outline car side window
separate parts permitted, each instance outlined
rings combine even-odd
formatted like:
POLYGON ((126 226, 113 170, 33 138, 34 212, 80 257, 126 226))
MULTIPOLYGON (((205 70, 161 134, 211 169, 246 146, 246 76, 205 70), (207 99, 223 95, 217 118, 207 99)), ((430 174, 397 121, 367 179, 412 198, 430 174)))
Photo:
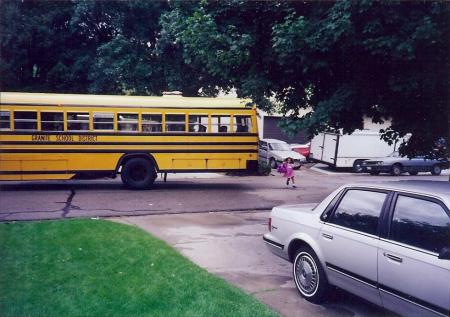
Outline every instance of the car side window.
POLYGON ((397 199, 392 220, 389 238, 393 240, 426 250, 438 253, 446 246, 450 247, 450 218, 442 207, 437 203, 423 199, 400 195, 397 199))
POLYGON ((379 218, 382 210, 383 205, 387 195, 387 193, 364 190, 351 189, 347 191, 334 212, 330 220, 331 223, 373 235, 377 234, 379 218))

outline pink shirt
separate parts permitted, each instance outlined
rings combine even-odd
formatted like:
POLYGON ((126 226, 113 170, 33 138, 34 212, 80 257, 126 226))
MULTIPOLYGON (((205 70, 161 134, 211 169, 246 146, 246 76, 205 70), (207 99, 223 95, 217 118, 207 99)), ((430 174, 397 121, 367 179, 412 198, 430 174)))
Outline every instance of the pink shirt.
POLYGON ((294 175, 294 165, 290 163, 284 163, 285 167, 286 167, 286 171, 283 176, 289 178, 293 177, 294 175))

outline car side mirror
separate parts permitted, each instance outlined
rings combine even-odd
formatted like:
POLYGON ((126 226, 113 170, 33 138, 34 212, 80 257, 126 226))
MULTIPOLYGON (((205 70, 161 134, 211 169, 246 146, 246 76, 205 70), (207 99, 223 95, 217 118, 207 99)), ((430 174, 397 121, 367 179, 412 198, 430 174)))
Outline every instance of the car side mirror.
POLYGON ((443 247, 440 252, 438 256, 439 259, 446 260, 450 260, 450 247, 443 247))

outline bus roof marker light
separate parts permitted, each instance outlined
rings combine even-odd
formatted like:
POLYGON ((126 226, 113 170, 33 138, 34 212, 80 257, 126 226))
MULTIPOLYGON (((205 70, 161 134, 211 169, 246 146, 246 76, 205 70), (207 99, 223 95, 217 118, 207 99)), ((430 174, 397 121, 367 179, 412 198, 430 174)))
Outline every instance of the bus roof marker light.
POLYGON ((180 96, 178 97, 182 96, 182 92, 180 91, 169 91, 167 92, 163 92, 163 97, 175 97, 180 96))

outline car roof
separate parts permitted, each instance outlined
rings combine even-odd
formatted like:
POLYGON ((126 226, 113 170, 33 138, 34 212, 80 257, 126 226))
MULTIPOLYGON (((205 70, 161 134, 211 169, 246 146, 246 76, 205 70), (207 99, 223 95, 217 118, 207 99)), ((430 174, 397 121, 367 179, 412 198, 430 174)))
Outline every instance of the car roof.
POLYGON ((360 183, 348 184, 344 187, 360 187, 371 188, 384 189, 398 191, 402 191, 412 193, 423 194, 429 196, 439 197, 444 200, 450 203, 450 182, 446 181, 420 180, 402 180, 398 181, 385 181, 370 183, 360 183))
POLYGON ((286 142, 281 140, 275 139, 259 139, 262 141, 270 143, 286 143, 286 142))

